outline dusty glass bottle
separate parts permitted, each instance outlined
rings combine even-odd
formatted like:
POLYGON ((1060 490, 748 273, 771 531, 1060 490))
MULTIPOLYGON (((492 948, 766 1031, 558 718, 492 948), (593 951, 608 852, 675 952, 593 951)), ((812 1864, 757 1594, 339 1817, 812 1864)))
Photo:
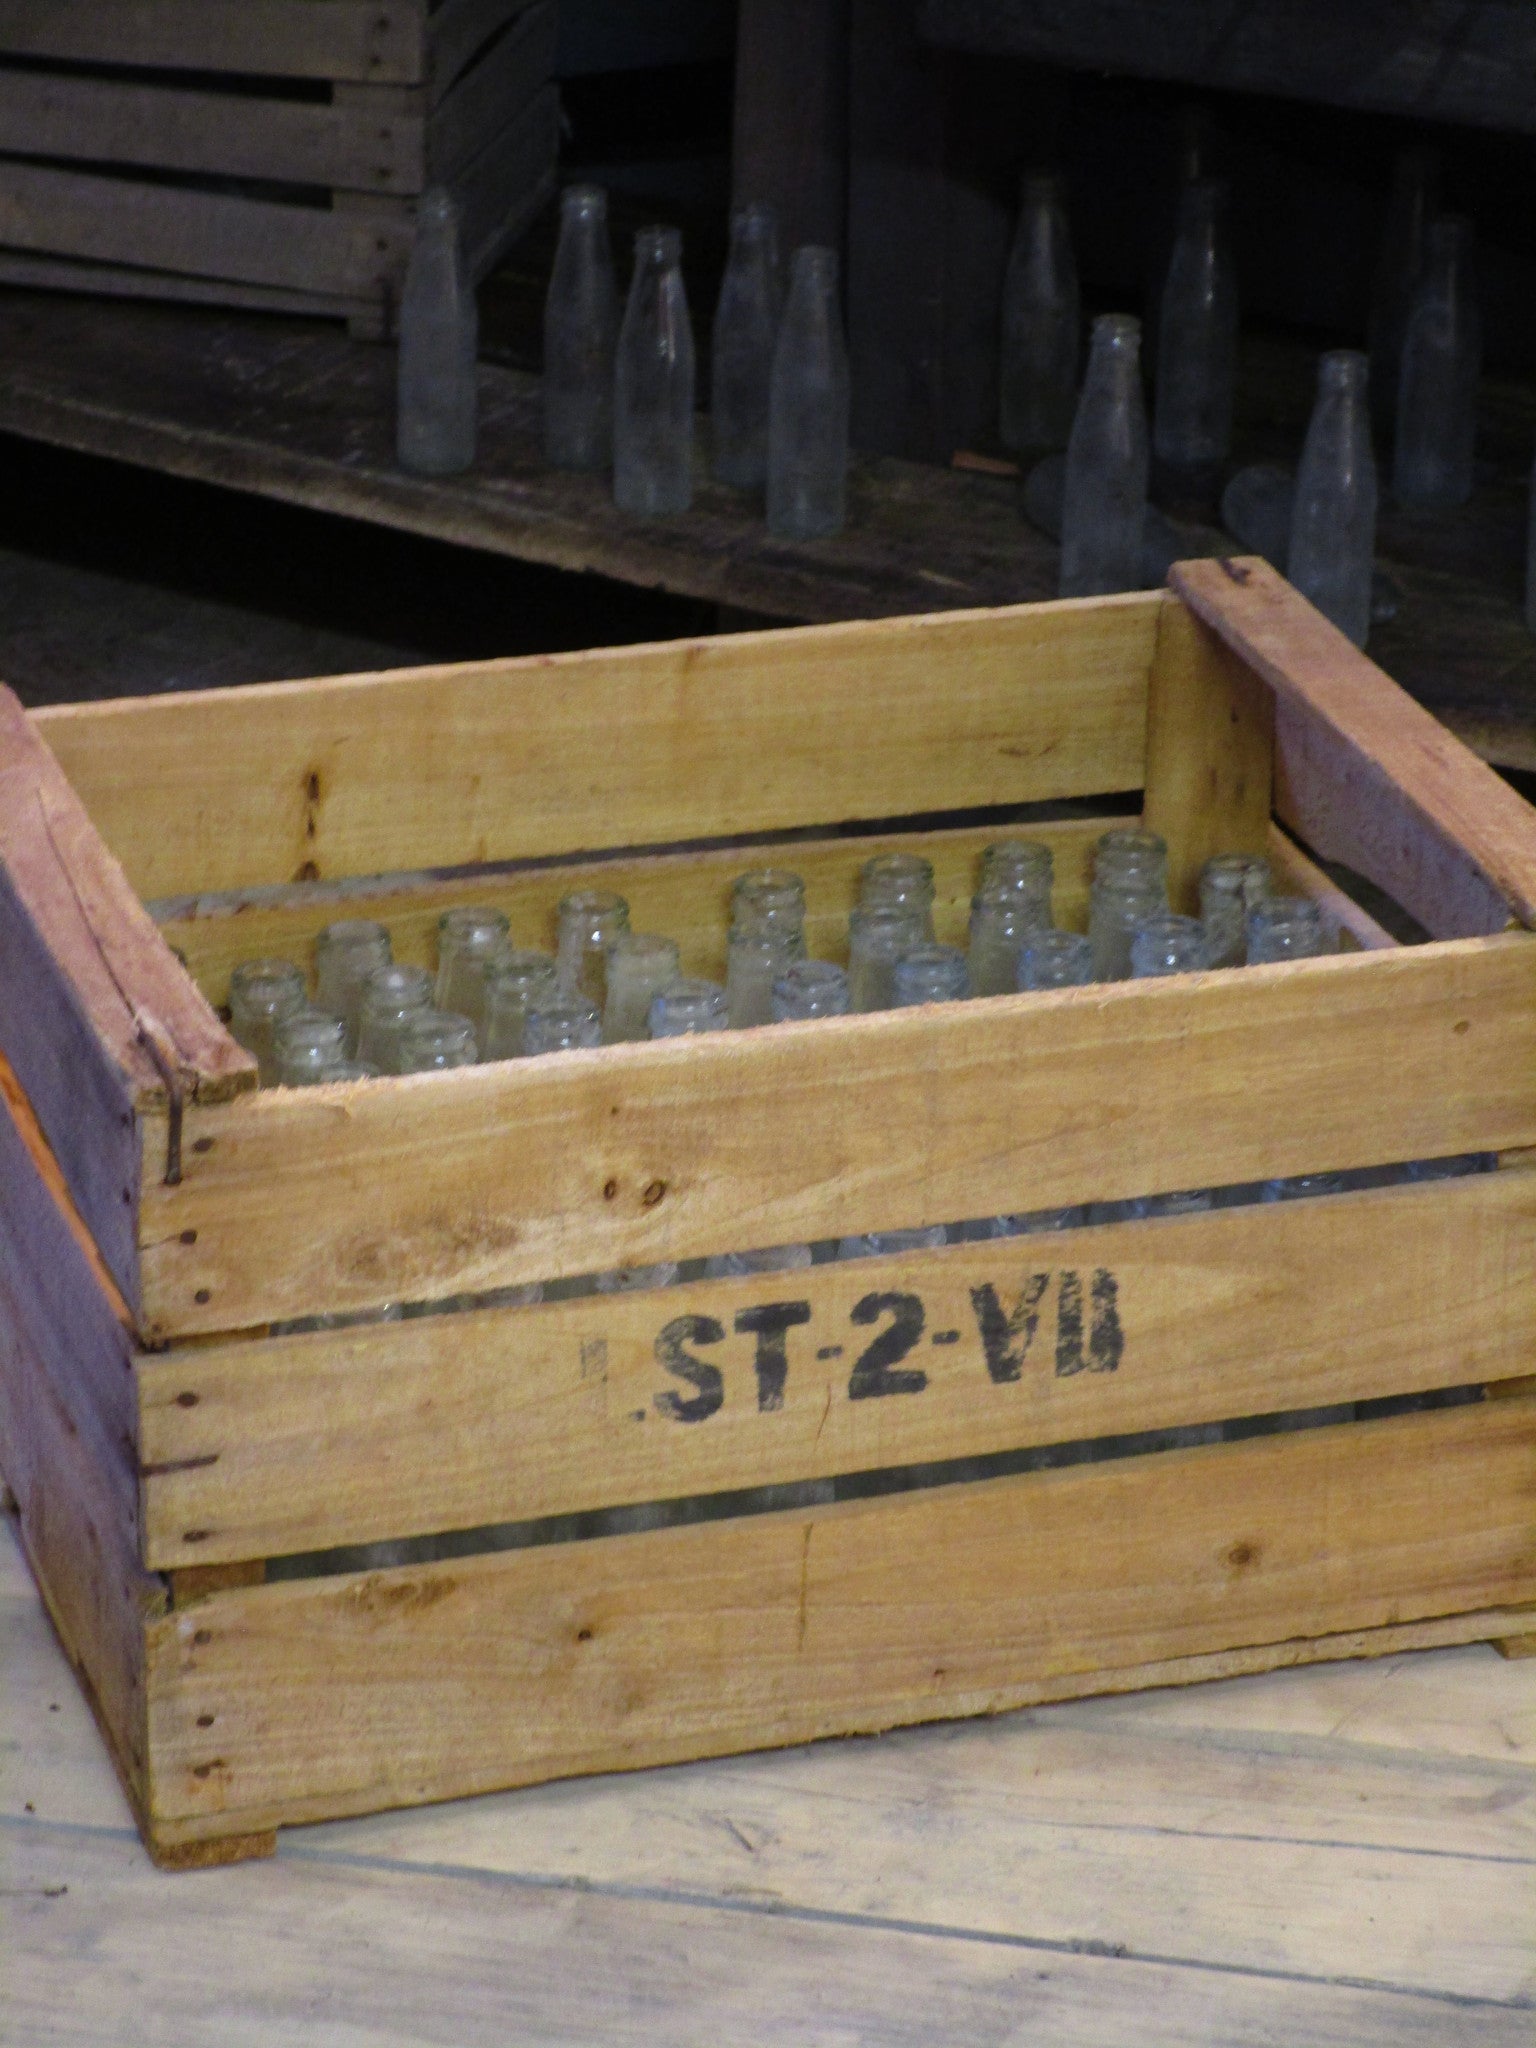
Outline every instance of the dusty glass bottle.
POLYGON ((770 385, 766 512, 769 533, 784 538, 812 538, 836 534, 845 524, 850 400, 848 364, 838 300, 837 255, 829 247, 805 246, 795 251, 789 289, 775 347, 770 385))
POLYGON ((1166 910, 1161 910, 1138 919, 1131 934, 1130 961, 1132 978, 1154 978, 1203 969, 1209 964, 1204 929, 1199 919, 1166 910))
POLYGON ((1249 552, 1261 555, 1284 574, 1289 550, 1296 484, 1294 473, 1280 464, 1262 463, 1244 466, 1233 474, 1224 487, 1220 502, 1221 523, 1249 552))
POLYGON ((652 1002, 658 994, 680 976, 680 956, 678 944, 665 936, 624 931, 615 939, 607 951, 604 1038, 607 1043, 641 1041, 649 1036, 649 1015, 652 1002))
POLYGON ((1199 879, 1201 920, 1205 933, 1208 966, 1214 967, 1241 966, 1247 958, 1247 913, 1270 893, 1272 876, 1268 861, 1257 855, 1225 854, 1212 857, 1203 865, 1199 879))
POLYGON ((304 1085, 326 1069, 337 1066, 346 1060, 345 1027, 342 1019, 325 1010, 306 1007, 287 1015, 278 1022, 274 1035, 274 1053, 278 1080, 281 1085, 304 1085))
POLYGON ((1271 896, 1250 908, 1247 923, 1247 965, 1258 965, 1293 959, 1313 958, 1331 950, 1318 906, 1308 898, 1271 896))
POLYGON ((792 963, 775 981, 772 999, 772 1018, 774 1022, 795 1021, 847 1014, 850 1007, 849 977, 844 970, 833 963, 804 959, 792 963))
POLYGON ((793 936, 782 931, 754 930, 737 925, 729 932, 726 986, 729 1023, 734 1030, 772 1022, 772 993, 775 983, 796 958, 793 936))
POLYGON ((396 1072, 399 1030, 407 1018, 433 1007, 433 979, 423 968, 393 963, 374 972, 363 986, 359 1007, 358 1058, 373 1065, 380 1073, 396 1072))
POLYGON ((1088 936, 1074 932, 1048 930, 1035 933, 1024 942, 1018 961, 1017 987, 1021 992, 1086 985, 1094 980, 1093 948, 1088 936))
POLYGON ((475 1028, 470 1018, 431 1009, 413 1016, 401 1027, 398 1043, 399 1072, 409 1074, 465 1067, 477 1063, 479 1057, 475 1028))
POLYGON ((994 885, 1007 885, 1030 895, 1044 912, 1043 922, 1049 925, 1054 862, 1052 847, 1044 841, 1009 839, 991 843, 983 849, 978 886, 983 890, 994 885))
POLYGON ((770 384, 782 293, 776 216, 770 206, 755 203, 738 209, 731 216, 729 255, 713 320, 711 356, 712 473, 717 481, 740 490, 761 490, 766 483, 770 384))
POLYGON ((1238 324, 1236 282, 1226 236, 1226 187, 1221 180, 1201 179, 1185 187, 1181 196, 1178 230, 1161 299, 1152 446, 1161 465, 1189 481, 1213 482, 1217 470, 1230 454, 1238 324))
POLYGON ((899 959, 914 948, 930 942, 919 911, 914 905, 887 903, 857 906, 851 913, 849 927, 849 979, 850 1007, 854 1012, 865 1013, 892 1008, 894 1001, 894 972, 899 959))
POLYGON ((1016 990, 1019 953, 1027 937, 1050 924, 1049 898, 1042 904, 1038 893, 1001 881, 985 882, 973 898, 970 913, 968 963, 972 992, 978 996, 1012 993, 1016 990))
POLYGON ((865 908, 887 907, 908 909, 917 917, 924 940, 933 940, 934 871, 932 863, 919 854, 891 852, 873 856, 863 864, 860 873, 860 905, 865 908))
POLYGON ((614 360, 617 325, 617 290, 608 232, 606 191, 594 185, 575 185, 562 192, 560 233, 544 308, 544 440, 546 461, 556 469, 586 472, 604 470, 611 460, 614 360))
POLYGON ((295 964, 279 958, 260 958, 238 963, 231 975, 229 1003, 231 1032, 236 1041, 257 1058, 260 1085, 276 1085, 277 1073, 273 1041, 276 1025, 282 1018, 304 1008, 308 1002, 306 978, 295 964))
POLYGON ((717 983, 697 977, 679 977, 653 998, 649 1018, 649 1036, 654 1039, 699 1035, 728 1028, 729 1020, 725 990, 717 983))
POLYGON ((787 870, 763 869, 741 874, 733 883, 730 909, 732 929, 779 935, 789 944, 790 958, 804 958, 805 884, 799 875, 787 870))
POLYGON ((634 268, 616 352, 613 446, 614 501, 620 510, 643 517, 683 513, 690 506, 695 380, 695 351, 681 266, 681 234, 675 229, 654 226, 636 234, 634 268))
POLYGON ((1062 520, 1060 594, 1066 598, 1133 589, 1141 582, 1142 541, 1147 505, 1149 446, 1139 367, 1140 322, 1126 315, 1105 315, 1094 321, 1087 373, 1068 442, 1062 520))
POLYGON ((442 475, 460 473, 473 463, 476 446, 478 318, 475 294, 463 262, 457 209, 447 190, 433 186, 417 202, 413 240, 400 300, 397 404, 397 454, 402 467, 419 474, 442 475))
POLYGON ((1286 572, 1290 581, 1358 647, 1365 644, 1370 621, 1372 569, 1377 511, 1377 484, 1366 403, 1367 359, 1361 352, 1342 350, 1325 353, 1319 365, 1317 394, 1298 469, 1286 572))
POLYGON ((1431 222, 1426 237, 1424 266, 1414 293, 1403 343, 1397 405, 1393 489, 1399 503, 1416 510, 1442 512, 1464 504, 1472 493, 1477 391, 1482 359, 1482 323, 1472 271, 1472 230, 1467 220, 1447 215, 1431 222))
POLYGON ((482 1058, 488 1061, 520 1057, 524 1054, 526 1021, 529 1010, 553 1002, 559 993, 556 963, 551 955, 534 950, 510 949, 487 967, 484 978, 484 1020, 481 1034, 482 1058))
POLYGON ((1097 841, 1090 895, 1089 933, 1095 981, 1127 979, 1131 972, 1130 948, 1133 929, 1141 919, 1167 909, 1167 847, 1161 836, 1134 829, 1116 829, 1105 834, 1097 841))
POLYGON ((558 912, 557 965, 561 984, 567 993, 579 994, 603 1012, 607 998, 607 953, 610 946, 629 929, 629 907, 624 898, 610 891, 582 890, 568 893, 560 902, 558 912))
POLYGON ((1034 171, 1023 178, 1020 208, 1004 280, 999 361, 1000 437, 1005 447, 1026 458, 1065 447, 1073 419, 1081 341, 1081 306, 1077 273, 1059 174, 1034 171))
POLYGON ((967 999, 972 992, 966 954, 955 947, 932 943, 911 949, 897 960, 892 975, 893 1007, 912 1007, 937 1002, 967 999))
POLYGON ((318 934, 315 951, 317 1006, 343 1018, 346 1029, 346 1048, 348 1055, 356 1053, 363 988, 374 973, 392 962, 390 934, 383 925, 370 920, 350 919, 333 922, 318 934))
POLYGON ((1373 426, 1383 448, 1389 446, 1394 430, 1403 341, 1415 290, 1423 269, 1427 228, 1436 208, 1439 162, 1432 151, 1413 149, 1401 152, 1395 161, 1392 191, 1374 275, 1367 336, 1373 426))
POLYGON ((530 1057, 571 1049, 590 1049, 602 1045, 601 1015, 596 1006, 579 994, 568 994, 557 988, 551 999, 535 1001, 526 1012, 523 1037, 523 1052, 530 1057))
POLYGON ((438 964, 435 991, 435 1006, 442 1011, 469 1017, 479 1031, 484 1019, 486 970, 509 951, 509 920, 505 914, 491 907, 458 906, 443 913, 438 922, 438 964))

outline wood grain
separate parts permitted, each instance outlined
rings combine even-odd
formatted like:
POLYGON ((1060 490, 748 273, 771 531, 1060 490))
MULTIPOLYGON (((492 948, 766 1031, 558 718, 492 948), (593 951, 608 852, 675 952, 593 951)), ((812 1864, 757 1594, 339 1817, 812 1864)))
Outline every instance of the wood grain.
POLYGON ((551 1515, 1327 1405, 1516 1376, 1529 1365, 1536 1304, 1536 1173, 1505 1173, 1446 1183, 1102 1227, 650 1292, 195 1348, 138 1362, 146 1560, 156 1569, 189 1567, 551 1515), (916 1295, 922 1328, 899 1370, 917 1376, 902 1399, 852 1398, 857 1360, 879 1327, 853 1320, 868 1295, 916 1295), (706 1317, 685 1350, 719 1379, 702 1403, 664 1358, 677 1317, 706 1317), (707 1412, 680 1426, 678 1396, 707 1412))
POLYGON ((331 79, 347 77, 374 82, 414 83, 422 78, 425 37, 425 0, 392 0, 386 8, 371 0, 132 0, 103 7, 88 0, 0 0, 0 45, 8 54, 155 67, 331 79))
MULTIPOLYGON (((1536 944, 1511 936, 722 1034, 322 1089, 265 1092, 219 1108, 188 1110, 180 1186, 147 1185, 141 1221, 145 1325, 156 1336, 239 1329, 278 1318, 430 1299, 617 1266, 1129 1196, 1536 1143, 1536 944)), ((147 1158, 163 1158, 164 1131, 148 1120, 147 1158)))

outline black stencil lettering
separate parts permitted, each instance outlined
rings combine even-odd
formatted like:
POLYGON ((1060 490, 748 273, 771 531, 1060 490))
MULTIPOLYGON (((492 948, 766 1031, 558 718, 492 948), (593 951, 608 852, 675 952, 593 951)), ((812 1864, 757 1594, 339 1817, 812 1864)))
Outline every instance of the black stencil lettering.
POLYGON ((1124 1347, 1124 1336, 1118 1310, 1118 1287, 1114 1274, 1106 1269, 1094 1269, 1091 1285, 1091 1323, 1089 1341, 1089 1371, 1114 1372, 1120 1363, 1124 1347))
POLYGON ((782 1410, 787 1376, 786 1331, 811 1321, 811 1309, 808 1300, 764 1304, 742 1310, 735 1317, 734 1326, 737 1333, 751 1333, 756 1336, 755 1369, 757 1379, 759 1412, 782 1410))
POLYGON ((997 1384, 1019 1381, 1023 1364, 1038 1329, 1040 1303, 1050 1278, 1050 1271, 1030 1274, 1012 1311, 1004 1313, 996 1288, 989 1283, 969 1290, 982 1342, 989 1378, 997 1384))
POLYGON ((665 1369, 698 1389, 694 1396, 684 1397, 667 1388, 654 1395, 654 1406, 659 1413, 680 1422, 691 1423, 705 1420, 721 1408, 724 1396, 722 1374, 713 1366, 694 1357, 684 1348, 688 1343, 711 1344, 723 1341, 726 1333, 722 1325, 713 1317, 692 1314, 676 1317, 659 1332, 654 1348, 656 1359, 665 1369))
POLYGON ((1057 1376, 1070 1376, 1085 1370, 1082 1275, 1074 1270, 1063 1270, 1059 1277, 1059 1292, 1055 1372, 1057 1376))
POLYGON ((926 1372, 920 1369, 892 1370, 921 1339, 925 1323, 925 1310, 920 1298, 912 1294, 892 1292, 867 1294, 852 1308, 851 1319, 856 1325, 870 1325, 889 1313, 893 1323, 879 1334, 855 1362, 847 1389, 851 1400, 921 1392, 929 1384, 926 1372))

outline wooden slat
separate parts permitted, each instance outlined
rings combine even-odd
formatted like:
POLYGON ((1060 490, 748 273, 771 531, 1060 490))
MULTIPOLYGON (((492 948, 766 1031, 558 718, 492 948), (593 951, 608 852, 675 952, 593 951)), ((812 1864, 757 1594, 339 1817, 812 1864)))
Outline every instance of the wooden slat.
POLYGON ((531 0, 439 0, 428 16, 425 32, 426 76, 435 96, 449 93, 472 60, 483 50, 497 31, 528 8, 531 0))
POLYGON ((1437 937, 1493 932, 1513 921, 1536 924, 1536 813, 1501 778, 1408 696, 1259 558, 1177 564, 1169 581, 1190 608, 1272 687, 1276 694, 1277 811, 1284 822, 1321 857, 1343 860, 1393 896, 1437 937))
POLYGON ((943 1249, 744 1280, 194 1349, 139 1361, 146 1560, 157 1569, 177 1568, 922 1462, 1307 1408, 1515 1376, 1531 1365, 1536 1304, 1536 1174, 1508 1172, 1431 1185, 943 1249), (888 1400, 870 1400, 857 1363, 868 1345, 899 1328, 909 1340, 888 1400), (702 1367, 703 1397, 666 1362, 670 1336, 702 1367), (871 1321, 856 1309, 871 1295, 901 1297, 871 1321))
POLYGON ((147 1188, 142 1221, 145 1323, 159 1335, 235 1329, 283 1317, 449 1295, 607 1267, 1072 1203, 1536 1143, 1536 944, 1513 936, 833 1020, 306 1091, 269 1090, 223 1109, 189 1111, 183 1184, 147 1188))
POLYGON ((229 280, 199 279, 157 270, 0 250, 0 281, 33 289, 83 293, 93 298, 155 299, 194 305, 236 306, 273 313, 303 314, 312 318, 343 317, 354 323, 378 319, 378 339, 383 337, 381 299, 296 291, 280 287, 233 283, 229 280))
POLYGON ((1162 596, 1136 596, 721 638, 40 710, 33 719, 143 897, 289 881, 572 852, 1139 788, 1143 774, 1146 678, 1162 596))
POLYGON ((350 78, 375 82, 417 83, 423 76, 426 0, 263 0, 111 0, 0 0, 0 46, 7 54, 156 67, 319 78, 350 78))
POLYGON ((1281 892, 1309 897, 1320 906, 1326 931, 1335 949, 1372 951, 1395 948, 1400 942, 1301 851, 1281 828, 1271 822, 1265 849, 1281 892))
POLYGON ((988 1482, 875 1501, 217 1595, 147 1631, 155 1822, 221 1832, 550 1778, 781 1744, 1017 1705, 1068 1679, 1094 1691, 1118 1667, 1428 1619, 1536 1595, 1530 1528, 1536 1401, 1524 1399, 988 1482))
POLYGON ((554 192, 559 150, 560 98, 554 86, 547 85, 526 108, 497 131, 475 157, 461 167, 453 181, 459 207, 467 267, 474 278, 481 279, 554 192))
POLYGON ((425 159, 432 180, 453 180, 491 138, 505 128, 551 78, 554 65, 557 22, 554 0, 537 0, 516 18, 481 61, 464 74, 433 109, 425 125, 425 159))

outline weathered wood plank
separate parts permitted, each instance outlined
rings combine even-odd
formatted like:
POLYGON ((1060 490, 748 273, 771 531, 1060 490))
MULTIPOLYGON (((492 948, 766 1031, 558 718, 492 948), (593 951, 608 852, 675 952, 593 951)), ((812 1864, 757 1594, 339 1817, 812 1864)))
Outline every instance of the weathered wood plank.
POLYGON ((266 1091, 220 1109, 188 1111, 183 1184, 147 1188, 142 1219, 145 1321, 159 1335, 233 1329, 290 1316, 445 1296, 616 1266, 1171 1190, 1536 1143, 1536 944, 1511 936, 784 1026, 323 1089, 266 1091))
POLYGON ((152 1803, 157 1825, 212 1834, 564 1775, 622 1768, 1000 1708, 1034 1699, 1065 1680, 1094 1691, 1119 1667, 1435 1618, 1536 1594, 1529 1498, 1536 1402, 1527 1398, 778 1515, 221 1594, 148 1627, 149 1721, 157 1761, 152 1803))
POLYGON ((425 0, 265 0, 115 0, 107 7, 94 0, 0 0, 0 49, 15 55, 193 70, 408 83, 422 80, 425 42, 425 0))
POLYGON ((537 0, 511 22, 504 34, 433 108, 425 124, 425 165, 432 181, 453 181, 490 139, 503 130, 549 81, 554 69, 557 22, 554 0, 537 0))
POLYGON ((1449 1183, 1050 1234, 652 1292, 196 1348, 142 1359, 138 1367, 146 1561, 163 1570, 922 1462, 1309 1408, 1519 1375, 1530 1367, 1536 1304, 1536 1173, 1504 1173, 1449 1183), (895 1335, 906 1343, 895 1382, 872 1378, 859 1362, 871 1341, 895 1335))
POLYGON ((39 710, 33 719, 140 893, 147 896, 548 855, 1139 788, 1143 769, 1146 682, 1160 593, 998 613, 960 613, 712 639, 39 710))
POLYGON ((454 181, 467 267, 474 279, 482 278, 553 193, 559 152, 560 108, 557 88, 547 84, 524 110, 498 129, 474 158, 461 166, 454 181))
POLYGON ((0 282, 38 290, 85 294, 95 301, 103 298, 164 300, 196 306, 239 307, 276 314, 302 314, 311 318, 343 318, 359 321, 379 314, 377 299, 298 291, 281 287, 234 283, 228 280, 201 279, 164 271, 14 251, 0 251, 0 282))
POLYGON ((425 22, 425 63, 427 80, 435 95, 446 94, 457 82, 469 64, 479 54, 499 29, 530 7, 530 0, 436 0, 425 22))

